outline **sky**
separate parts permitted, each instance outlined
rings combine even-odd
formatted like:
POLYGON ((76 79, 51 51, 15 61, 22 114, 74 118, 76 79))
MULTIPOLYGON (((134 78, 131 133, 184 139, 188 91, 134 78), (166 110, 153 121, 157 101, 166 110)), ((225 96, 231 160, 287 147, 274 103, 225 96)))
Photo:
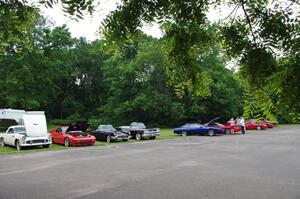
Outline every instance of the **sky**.
MULTIPOLYGON (((84 19, 78 21, 70 19, 69 17, 64 15, 60 5, 56 5, 52 8, 41 7, 41 12, 42 10, 43 15, 53 22, 54 26, 60 26, 66 24, 70 31, 73 37, 84 37, 90 41, 100 38, 99 29, 103 20, 111 11, 115 10, 118 4, 120 4, 121 0, 99 0, 100 4, 96 7, 95 12, 91 15, 85 15, 84 19)), ((211 9, 208 13, 208 19, 211 21, 215 21, 224 18, 230 13, 231 9, 223 9, 219 11, 211 9)), ((152 36, 157 38, 161 37, 163 33, 159 28, 159 24, 154 24, 150 25, 145 25, 142 29, 145 33, 152 36)))
MULTIPOLYGON (((121 3, 121 0, 95 0, 95 2, 99 2, 99 5, 95 8, 95 12, 91 15, 85 15, 84 19, 78 21, 70 19, 70 17, 64 15, 60 5, 56 5, 52 8, 41 7, 41 12, 42 10, 43 15, 53 22, 54 26, 60 26, 66 24, 70 31, 73 37, 79 38, 80 37, 84 37, 90 41, 101 38, 101 36, 99 33, 99 29, 103 20, 109 13, 117 8, 117 5, 121 3)), ((207 16, 209 21, 214 22, 225 19, 232 11, 235 8, 224 5, 222 5, 217 8, 212 8, 208 10, 207 16)), ((154 37, 158 38, 162 36, 163 34, 159 28, 158 24, 154 24, 150 25, 146 25, 142 28, 143 32, 154 37)), ((281 5, 287 5, 288 0, 277 0, 283 3, 281 5)), ((241 8, 236 15, 242 14, 241 8)), ((300 6, 295 6, 295 9, 299 9, 300 6)), ((33 2, 36 0, 28 0, 33 2)))

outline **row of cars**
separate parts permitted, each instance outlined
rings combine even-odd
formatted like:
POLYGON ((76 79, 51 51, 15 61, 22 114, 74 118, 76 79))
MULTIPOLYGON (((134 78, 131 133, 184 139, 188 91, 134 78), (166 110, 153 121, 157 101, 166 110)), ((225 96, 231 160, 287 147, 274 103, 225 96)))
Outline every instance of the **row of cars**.
POLYGON ((104 141, 108 143, 115 141, 127 141, 130 139, 135 139, 139 141, 143 139, 154 139, 161 134, 159 128, 147 129, 143 123, 137 122, 133 122, 128 126, 122 126, 115 128, 111 125, 99 125, 97 129, 87 132, 89 126, 86 121, 82 121, 66 126, 59 126, 49 132, 52 136, 53 143, 62 144, 66 146, 71 146, 93 145, 97 139, 97 141, 104 141))
MULTIPOLYGON (((7 128, 6 132, 0 133, 0 146, 8 145, 16 147, 17 151, 25 147, 34 146, 42 146, 47 149, 52 143, 61 144, 68 146, 76 146, 93 145, 96 141, 104 141, 108 143, 112 141, 127 141, 130 139, 135 139, 138 141, 144 139, 154 139, 160 135, 160 129, 158 128, 147 129, 143 123, 137 122, 133 122, 128 126, 122 126, 115 128, 111 125, 100 125, 96 130, 87 131, 89 125, 86 121, 77 122, 70 125, 66 125, 58 126, 48 133, 46 119, 44 112, 40 111, 36 111, 26 112, 22 110, 8 110, 0 109, 0 120, 8 120, 12 119, 16 125, 13 125, 7 128)), ((216 134, 234 134, 240 131, 240 129, 237 125, 227 124, 223 124, 216 122, 219 118, 216 118, 203 125, 198 123, 188 123, 173 130, 174 134, 185 136, 195 134, 207 134, 212 137, 216 134)), ((255 129, 259 130, 271 128, 278 123, 275 122, 250 120, 246 122, 246 130, 255 129)))
MULTIPOLYGON (((187 123, 179 127, 174 129, 174 134, 185 136, 190 135, 194 135, 205 134, 210 136, 214 136, 216 134, 227 134, 227 135, 239 133, 240 129, 240 128, 236 122, 232 124, 229 121, 225 124, 223 124, 216 122, 221 117, 217 117, 205 124, 195 123, 196 122, 191 123, 187 123)), ((270 121, 267 120, 263 118, 258 120, 252 119, 251 119, 245 122, 245 126, 246 130, 264 130, 270 128, 272 128, 278 124, 278 122, 270 121)))

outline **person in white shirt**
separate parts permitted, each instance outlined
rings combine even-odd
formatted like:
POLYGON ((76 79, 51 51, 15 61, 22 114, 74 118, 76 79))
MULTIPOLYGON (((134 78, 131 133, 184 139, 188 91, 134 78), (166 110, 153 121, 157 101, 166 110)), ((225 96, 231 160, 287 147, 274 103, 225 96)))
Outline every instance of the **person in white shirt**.
POLYGON ((245 121, 243 117, 242 116, 240 120, 241 130, 242 134, 245 134, 245 129, 246 131, 245 126, 245 121))

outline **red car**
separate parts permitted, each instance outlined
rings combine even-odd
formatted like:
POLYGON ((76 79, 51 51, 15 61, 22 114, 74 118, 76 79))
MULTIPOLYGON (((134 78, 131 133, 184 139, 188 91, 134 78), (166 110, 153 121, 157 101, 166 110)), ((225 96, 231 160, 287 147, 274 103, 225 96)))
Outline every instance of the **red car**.
POLYGON ((266 124, 261 123, 252 121, 249 121, 245 123, 246 129, 247 130, 261 130, 268 129, 268 125, 266 124))
POLYGON ((214 122, 214 121, 219 119, 222 117, 217 117, 205 124, 205 126, 210 126, 223 129, 224 133, 228 134, 226 135, 234 134, 238 134, 236 133, 240 131, 240 129, 236 124, 234 125, 230 125, 229 123, 225 124, 217 123, 219 122, 214 122))
POLYGON ((274 124, 269 122, 267 122, 257 121, 257 123, 265 124, 269 127, 267 128, 273 128, 274 126, 274 124))
POLYGON ((64 144, 66 147, 71 146, 77 146, 92 145, 95 143, 96 139, 93 135, 88 134, 84 132, 88 127, 88 125, 82 125, 82 123, 77 123, 67 126, 59 126, 49 132, 52 136, 52 142, 55 143, 60 144, 64 144))
POLYGON ((229 124, 223 124, 215 122, 211 123, 211 125, 213 125, 215 127, 223 129, 224 131, 227 135, 234 134, 238 134, 237 132, 241 131, 240 130, 240 128, 236 125, 232 126, 234 125, 230 126, 229 124))

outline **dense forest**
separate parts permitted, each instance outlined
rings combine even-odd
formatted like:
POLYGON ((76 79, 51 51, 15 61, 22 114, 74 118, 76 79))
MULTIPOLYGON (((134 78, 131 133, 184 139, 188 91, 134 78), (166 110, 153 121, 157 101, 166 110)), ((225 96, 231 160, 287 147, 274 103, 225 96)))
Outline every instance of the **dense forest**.
MULTIPOLYGON (((201 9, 194 12, 184 12, 186 16, 176 13, 179 8, 175 1, 165 1, 166 5, 154 5, 148 11, 154 15, 147 16, 147 10, 132 16, 128 9, 138 10, 135 6, 142 6, 146 9, 146 5, 124 3, 105 20, 103 30, 104 38, 90 42, 83 38, 72 38, 71 34, 66 26, 52 28, 50 23, 39 14, 39 10, 20 1, 1 1, 0 24, 1 29, 0 40, 0 107, 33 110, 45 110, 48 119, 58 122, 79 120, 89 120, 91 124, 110 123, 117 125, 125 125, 132 121, 141 121, 151 125, 174 126, 191 119, 195 119, 205 122, 217 116, 222 116, 224 120, 243 115, 248 118, 265 116, 270 119, 277 119, 281 122, 298 122, 300 109, 299 90, 300 81, 299 52, 299 22, 293 18, 289 10, 257 10, 260 4, 254 5, 241 1, 241 6, 248 6, 246 18, 259 27, 254 33, 242 19, 235 18, 235 22, 211 24, 202 14, 206 5, 198 5, 201 9), (139 20, 150 21, 169 14, 170 20, 161 22, 166 35, 159 39, 148 36, 137 29, 140 24, 139 20), (153 12, 157 9, 165 9, 169 9, 168 13, 153 12), (235 68, 228 68, 228 63, 235 60, 235 68)), ((72 7, 66 7, 66 12, 72 14, 72 7)), ((89 9, 91 4, 81 9, 89 9)), ((54 2, 46 1, 50 6, 54 2)), ((189 4, 179 7, 183 9, 189 4)))

